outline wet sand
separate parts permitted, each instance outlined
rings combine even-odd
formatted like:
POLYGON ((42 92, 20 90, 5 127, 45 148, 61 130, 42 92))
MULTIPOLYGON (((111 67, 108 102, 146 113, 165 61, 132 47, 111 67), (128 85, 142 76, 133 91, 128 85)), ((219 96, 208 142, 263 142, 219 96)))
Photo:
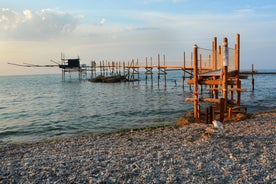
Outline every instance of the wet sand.
POLYGON ((0 148, 0 183, 276 183, 276 110, 253 115, 249 119, 238 122, 231 122, 224 124, 224 136, 212 125, 200 124, 192 124, 182 127, 169 127, 149 128, 141 130, 127 131, 98 135, 87 135, 29 144, 8 146, 0 148))

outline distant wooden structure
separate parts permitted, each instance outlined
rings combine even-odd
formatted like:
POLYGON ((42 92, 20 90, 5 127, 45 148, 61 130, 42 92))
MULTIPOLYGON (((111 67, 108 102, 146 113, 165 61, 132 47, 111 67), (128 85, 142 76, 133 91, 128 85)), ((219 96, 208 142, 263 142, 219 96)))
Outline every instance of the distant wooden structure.
POLYGON ((62 53, 61 56, 61 64, 59 64, 59 68, 63 69, 62 70, 62 80, 65 80, 66 78, 66 73, 68 73, 71 80, 71 73, 76 72, 78 73, 78 76, 79 80, 84 79, 82 78, 87 78, 87 74, 88 68, 85 64, 80 65, 80 60, 79 56, 78 58, 71 59, 66 59, 62 53))

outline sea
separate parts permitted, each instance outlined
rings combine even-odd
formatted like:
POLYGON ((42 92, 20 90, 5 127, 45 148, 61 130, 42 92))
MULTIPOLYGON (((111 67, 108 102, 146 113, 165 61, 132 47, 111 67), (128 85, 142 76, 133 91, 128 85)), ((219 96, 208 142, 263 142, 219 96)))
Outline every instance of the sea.
MULTIPOLYGON (((16 76, 0 76, 0 147, 13 144, 29 143, 66 137, 90 134, 98 134, 121 131, 129 129, 134 129, 170 125, 174 125, 181 115, 193 110, 193 103, 189 102, 185 102, 185 98, 193 96, 193 92, 187 84, 187 78, 183 89, 182 82, 183 71, 168 71, 166 78, 166 86, 164 76, 160 77, 159 86, 158 83, 157 71, 153 73, 153 80, 147 79, 142 71, 139 76, 140 81, 116 83, 93 83, 86 80, 79 80, 77 75, 67 76, 63 81, 61 74, 28 75, 16 76)), ((270 74, 263 75, 254 75, 255 87, 255 91, 252 90, 251 79, 251 75, 246 79, 242 80, 242 87, 248 90, 242 93, 242 105, 248 106, 248 112, 253 113, 270 110, 276 108, 276 75, 270 74)))

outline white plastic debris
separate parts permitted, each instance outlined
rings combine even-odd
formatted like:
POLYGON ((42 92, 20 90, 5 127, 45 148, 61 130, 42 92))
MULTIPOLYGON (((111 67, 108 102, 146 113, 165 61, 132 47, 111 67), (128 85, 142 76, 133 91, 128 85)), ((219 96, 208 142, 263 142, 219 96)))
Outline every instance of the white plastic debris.
POLYGON ((219 121, 215 120, 212 121, 214 128, 215 128, 219 130, 222 135, 225 135, 223 128, 223 124, 219 121))

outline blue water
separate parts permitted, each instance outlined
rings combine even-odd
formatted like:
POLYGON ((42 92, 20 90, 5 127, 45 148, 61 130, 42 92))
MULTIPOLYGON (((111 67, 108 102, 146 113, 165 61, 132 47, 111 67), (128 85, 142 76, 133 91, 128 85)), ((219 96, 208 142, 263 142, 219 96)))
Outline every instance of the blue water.
MULTIPOLYGON (((186 84, 183 92, 181 77, 183 72, 177 71, 170 71, 167 76, 167 85, 165 89, 162 76, 159 88, 157 82, 157 73, 153 75, 154 80, 152 85, 150 81, 146 83, 144 74, 140 75, 141 82, 113 83, 114 84, 101 83, 93 83, 86 81, 80 81, 73 77, 71 80, 62 81, 61 74, 22 76, 0 76, 0 146, 9 144, 26 143, 55 138, 92 133, 112 132, 124 129, 140 128, 163 125, 171 125, 175 124, 180 116, 193 109, 193 103, 183 101, 187 97, 192 97, 192 92, 186 84)), ((276 75, 255 75, 255 91, 251 92, 251 82, 250 78, 242 81, 242 86, 247 88, 247 92, 242 94, 242 104, 247 105, 249 112, 255 112, 268 110, 276 108, 276 75)))

